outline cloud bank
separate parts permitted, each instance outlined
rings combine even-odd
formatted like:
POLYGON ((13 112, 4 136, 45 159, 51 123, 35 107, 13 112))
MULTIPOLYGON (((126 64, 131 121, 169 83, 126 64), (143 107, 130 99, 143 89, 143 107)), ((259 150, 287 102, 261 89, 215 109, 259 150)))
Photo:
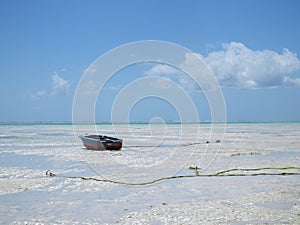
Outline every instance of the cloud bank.
MULTIPOLYGON (((297 55, 285 48, 281 54, 271 50, 254 50, 250 49, 240 42, 233 42, 224 44, 223 43, 222 50, 209 53, 206 57, 199 54, 198 55, 214 73, 219 83, 223 87, 229 87, 253 89, 258 88, 294 87, 300 87, 300 61, 297 56, 297 55)), ((146 75, 164 76, 175 81, 184 88, 190 91, 196 90, 197 88, 194 82, 186 75, 178 70, 167 65, 159 64, 152 67, 150 70, 146 71, 146 75)), ((182 65, 188 66, 189 68, 193 68, 193 62, 196 62, 187 57, 182 65)))
POLYGON ((223 50, 209 53, 208 56, 203 58, 206 64, 209 66, 216 76, 221 86, 245 88, 283 87, 290 86, 300 86, 300 61, 297 56, 287 49, 283 49, 282 54, 279 54, 274 51, 270 50, 255 51, 248 48, 243 44, 238 42, 230 42, 232 43, 223 44, 223 50))

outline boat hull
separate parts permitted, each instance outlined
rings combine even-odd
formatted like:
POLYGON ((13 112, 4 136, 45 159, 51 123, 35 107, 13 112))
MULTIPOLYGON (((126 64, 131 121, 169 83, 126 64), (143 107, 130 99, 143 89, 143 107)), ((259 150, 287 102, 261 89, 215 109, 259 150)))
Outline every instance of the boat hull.
POLYGON ((96 135, 87 135, 85 136, 80 136, 81 141, 82 139, 83 144, 87 149, 94 150, 120 150, 122 147, 122 139, 115 138, 106 136, 96 135))

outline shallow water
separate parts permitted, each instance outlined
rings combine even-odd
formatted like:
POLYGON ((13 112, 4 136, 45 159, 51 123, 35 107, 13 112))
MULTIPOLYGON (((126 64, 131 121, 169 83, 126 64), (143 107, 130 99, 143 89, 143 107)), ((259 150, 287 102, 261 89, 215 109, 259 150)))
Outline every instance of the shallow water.
POLYGON ((111 152, 90 151, 84 148, 78 137, 79 134, 92 133, 94 127, 83 125, 74 126, 66 124, 0 124, 0 223, 5 224, 167 224, 296 224, 300 221, 300 175, 233 176, 213 177, 203 177, 201 176, 235 168, 253 169, 270 167, 279 169, 252 171, 233 171, 225 174, 251 175, 261 173, 280 174, 286 172, 300 173, 300 169, 283 170, 279 168, 300 167, 300 123, 233 123, 226 124, 226 128, 219 124, 214 128, 209 124, 136 124, 96 125, 96 131, 102 134, 117 136, 124 140, 124 145, 121 151, 111 152), (179 175, 187 177, 160 181, 145 185, 135 185, 179 175), (127 183, 123 184, 79 179, 85 177, 127 183), (198 176, 194 176, 196 172, 188 167, 197 167, 198 176))

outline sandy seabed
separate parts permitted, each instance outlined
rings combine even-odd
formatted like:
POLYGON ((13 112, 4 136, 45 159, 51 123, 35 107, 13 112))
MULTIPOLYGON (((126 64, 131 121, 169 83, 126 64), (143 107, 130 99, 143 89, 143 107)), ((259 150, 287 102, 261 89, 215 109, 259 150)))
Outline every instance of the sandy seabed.
POLYGON ((123 149, 118 152, 97 152, 84 149, 77 137, 80 133, 88 133, 91 127, 82 125, 75 128, 68 124, 50 125, 34 124, 20 125, 4 124, 0 126, 0 224, 7 224, 300 224, 300 123, 273 123, 245 124, 227 124, 214 130, 210 124, 180 124, 124 125, 98 125, 99 132, 109 135, 115 135, 124 139, 123 149), (228 171, 211 177, 221 171, 228 171))

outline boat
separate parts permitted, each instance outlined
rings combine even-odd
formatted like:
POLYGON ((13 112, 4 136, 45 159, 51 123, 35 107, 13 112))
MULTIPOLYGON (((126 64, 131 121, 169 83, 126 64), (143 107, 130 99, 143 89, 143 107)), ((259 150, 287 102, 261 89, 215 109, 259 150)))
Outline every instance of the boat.
POLYGON ((119 150, 122 148, 122 144, 123 140, 121 139, 116 138, 107 136, 99 135, 84 135, 78 137, 82 140, 84 146, 88 149, 93 150, 119 150))

